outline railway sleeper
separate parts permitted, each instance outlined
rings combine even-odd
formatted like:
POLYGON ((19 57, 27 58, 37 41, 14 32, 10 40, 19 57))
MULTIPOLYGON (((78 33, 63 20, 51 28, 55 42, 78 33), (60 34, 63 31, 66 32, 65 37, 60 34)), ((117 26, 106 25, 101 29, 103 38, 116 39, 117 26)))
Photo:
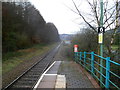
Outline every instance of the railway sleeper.
POLYGON ((35 81, 39 78, 38 77, 36 78, 32 79, 34 78, 22 78, 21 80, 25 81, 32 80, 30 81, 35 81))
POLYGON ((19 81, 13 85, 13 87, 20 86, 18 87, 29 85, 30 86, 34 85, 35 81, 19 81))
POLYGON ((37 71, 39 72, 35 71, 30 71, 32 72, 29 72, 25 75, 39 75, 43 72, 41 71, 37 71))
MULTIPOLYGON (((21 88, 32 88, 32 86, 28 85, 23 85, 25 86, 20 85, 22 86, 18 85, 13 85, 12 89, 13 88, 17 89, 15 88, 20 88, 22 90, 21 88)), ((18 89, 18 90, 19 90, 20 89, 18 89)))

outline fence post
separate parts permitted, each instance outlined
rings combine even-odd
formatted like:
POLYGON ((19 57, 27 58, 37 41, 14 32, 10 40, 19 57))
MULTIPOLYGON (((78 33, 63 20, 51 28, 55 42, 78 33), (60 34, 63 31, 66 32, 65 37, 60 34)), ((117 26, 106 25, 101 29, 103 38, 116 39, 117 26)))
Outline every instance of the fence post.
POLYGON ((94 75, 94 52, 91 52, 91 74, 94 75))
POLYGON ((86 52, 84 52, 84 68, 86 65, 86 52))
POLYGON ((110 69, 110 57, 107 57, 106 60, 106 79, 105 84, 106 88, 109 88, 109 84, 110 72, 109 73, 110 69))

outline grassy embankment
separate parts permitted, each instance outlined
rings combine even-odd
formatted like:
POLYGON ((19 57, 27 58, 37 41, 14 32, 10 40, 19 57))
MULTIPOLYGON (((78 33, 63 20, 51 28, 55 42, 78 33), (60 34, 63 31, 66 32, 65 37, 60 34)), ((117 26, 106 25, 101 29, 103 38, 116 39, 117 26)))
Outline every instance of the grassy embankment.
POLYGON ((58 44, 56 43, 52 44, 48 44, 50 45, 43 44, 39 44, 35 45, 32 47, 27 49, 19 50, 15 52, 9 52, 4 55, 3 56, 3 60, 2 65, 3 67, 2 70, 3 68, 2 72, 3 74, 10 71, 18 65, 26 60, 30 60, 32 57, 36 56, 41 55, 46 52, 50 50, 50 49, 56 45, 58 44))

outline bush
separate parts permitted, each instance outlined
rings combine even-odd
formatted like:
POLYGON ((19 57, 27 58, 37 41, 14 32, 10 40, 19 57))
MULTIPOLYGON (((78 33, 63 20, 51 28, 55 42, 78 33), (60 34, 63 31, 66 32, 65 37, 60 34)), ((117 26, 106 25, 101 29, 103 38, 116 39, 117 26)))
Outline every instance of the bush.
POLYGON ((97 52, 97 44, 98 46, 97 39, 98 41, 97 35, 94 31, 89 29, 88 27, 87 29, 83 29, 82 32, 78 32, 73 39, 72 42, 73 45, 72 46, 75 44, 77 44, 79 47, 79 51, 83 52, 84 51, 90 52, 93 51, 97 52))
POLYGON ((16 42, 17 44, 16 33, 12 32, 10 32, 5 36, 7 37, 3 39, 3 51, 9 51, 7 52, 11 51, 15 51, 17 49, 16 42))
POLYGON ((30 40, 29 39, 26 34, 20 34, 22 35, 18 34, 17 37, 17 43, 16 44, 18 45, 16 45, 18 49, 23 49, 28 47, 31 46, 30 40))

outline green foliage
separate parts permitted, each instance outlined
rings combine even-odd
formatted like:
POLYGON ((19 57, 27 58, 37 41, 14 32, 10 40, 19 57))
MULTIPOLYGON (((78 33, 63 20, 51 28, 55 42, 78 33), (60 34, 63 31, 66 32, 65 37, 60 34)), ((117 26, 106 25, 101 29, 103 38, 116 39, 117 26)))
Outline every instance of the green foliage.
POLYGON ((14 57, 16 57, 26 54, 22 52, 8 52, 5 54, 3 54, 3 62, 13 58, 14 57))
POLYGON ((7 72, 8 72, 13 69, 18 65, 23 62, 27 60, 29 60, 34 57, 40 55, 41 55, 46 52, 48 51, 56 45, 56 42, 55 44, 51 44, 47 45, 48 44, 40 43, 42 44, 37 44, 30 47, 31 48, 23 49, 18 51, 12 52, 8 52, 5 54, 3 54, 3 62, 2 65, 3 67, 2 70, 3 68, 2 72, 3 74, 7 72))
MULTIPOLYGON (((38 44, 31 46, 29 50, 25 49, 21 49, 21 51, 17 50, 19 51, 9 52, 8 52, 4 54, 3 52, 3 62, 5 62, 5 61, 13 59, 13 58, 22 56, 26 54, 26 55, 32 51, 32 49, 38 50, 43 48, 43 47, 47 45, 43 43, 40 44, 38 44)), ((22 47, 24 46, 19 46, 22 47)), ((22 41, 22 43, 23 43, 23 42, 22 41)), ((26 44, 25 43, 25 45, 26 45, 26 44)))
POLYGON ((25 34, 20 34, 22 35, 18 34, 17 36, 17 40, 16 44, 18 45, 16 45, 18 49, 23 49, 28 47, 32 45, 31 44, 30 41, 27 35, 25 34))
POLYGON ((25 48, 30 46, 31 45, 30 42, 29 37, 28 39, 27 35, 23 34, 20 35, 20 33, 13 32, 10 32, 6 34, 8 35, 2 40, 4 40, 3 43, 3 50, 11 52, 9 51, 15 51, 16 50, 25 48))
POLYGON ((16 42, 17 44, 16 34, 14 32, 10 32, 6 34, 8 35, 4 38, 3 39, 3 50, 8 51, 13 51, 17 49, 16 42), (7 41, 7 42, 6 43, 6 41, 7 41))
POLYGON ((47 25, 43 18, 37 9, 35 9, 35 7, 30 4, 32 3, 25 2, 27 3, 7 2, 3 2, 2 5, 2 26, 3 31, 2 36, 3 43, 1 44, 3 45, 2 49, 3 53, 5 53, 15 51, 21 49, 27 48, 33 45, 34 44, 46 42, 46 43, 55 42, 59 40, 59 36, 56 28, 53 23, 52 25, 48 25, 47 25), (49 27, 47 26, 51 26, 49 27))
POLYGON ((98 46, 97 39, 97 34, 92 30, 88 28, 84 29, 82 29, 82 32, 77 33, 73 39, 72 42, 73 45, 72 46, 76 44, 80 47, 77 47, 80 49, 78 50, 82 52, 85 51, 89 52, 93 51, 97 52, 97 44, 98 46))
POLYGON ((114 50, 118 50, 118 45, 112 45, 112 49, 114 50))
POLYGON ((45 42, 51 43, 49 42, 55 42, 60 41, 60 40, 57 28, 56 27, 53 23, 47 23, 45 29, 45 33, 47 33, 44 38, 45 38, 45 42))
MULTIPOLYGON (((41 48, 48 45, 45 43, 39 43, 41 44, 37 44, 33 46, 33 48, 38 49, 43 49, 41 48)), ((49 45, 51 45, 50 43, 49 45)))
POLYGON ((120 43, 120 33, 119 33, 117 34, 116 34, 114 43, 115 45, 119 45, 120 43))

